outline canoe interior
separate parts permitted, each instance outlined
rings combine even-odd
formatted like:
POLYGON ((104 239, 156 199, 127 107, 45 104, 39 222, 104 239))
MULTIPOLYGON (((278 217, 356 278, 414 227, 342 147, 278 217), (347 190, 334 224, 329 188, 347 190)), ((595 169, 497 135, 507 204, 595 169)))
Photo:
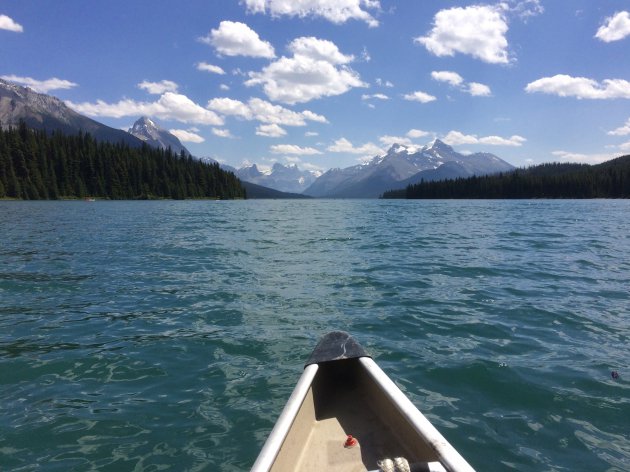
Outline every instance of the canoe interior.
POLYGON ((281 448, 271 470, 276 472, 293 471, 335 471, 354 472, 378 469, 377 460, 402 456, 410 462, 426 462, 439 460, 437 455, 415 431, 389 400, 356 358, 321 364, 309 391, 281 448), (348 433, 359 440, 359 445, 352 448, 343 448, 348 433))

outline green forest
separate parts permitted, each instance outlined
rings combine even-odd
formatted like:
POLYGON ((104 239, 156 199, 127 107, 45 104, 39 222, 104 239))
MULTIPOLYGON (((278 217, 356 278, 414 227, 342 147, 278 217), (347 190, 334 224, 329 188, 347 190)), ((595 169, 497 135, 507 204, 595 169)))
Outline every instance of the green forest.
POLYGON ((589 198, 630 198, 630 154, 597 165, 549 163, 499 174, 437 181, 423 181, 400 190, 393 190, 385 193, 382 198, 423 199, 505 199, 558 198, 582 199, 589 198))
POLYGON ((44 199, 83 198, 90 197, 108 199, 160 199, 218 198, 223 199, 245 198, 245 191, 240 182, 233 174, 220 169, 219 165, 203 162, 183 153, 179 155, 169 150, 158 149, 145 145, 136 149, 127 145, 98 142, 88 134, 83 133, 73 136, 29 129, 23 122, 16 128, 0 129, 0 198, 7 198, 31 200, 44 199))

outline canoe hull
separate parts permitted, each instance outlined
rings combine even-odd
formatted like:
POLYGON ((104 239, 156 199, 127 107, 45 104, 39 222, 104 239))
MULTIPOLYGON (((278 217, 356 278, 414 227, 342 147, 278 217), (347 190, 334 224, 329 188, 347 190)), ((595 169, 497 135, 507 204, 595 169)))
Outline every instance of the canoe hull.
POLYGON ((387 458, 403 457, 410 463, 440 463, 450 472, 469 472, 474 471, 387 376, 370 357, 357 357, 336 359, 308 365, 252 469, 256 472, 315 471, 358 471, 378 470, 380 461, 387 458), (358 446, 343 447, 348 434, 358 439, 358 446))

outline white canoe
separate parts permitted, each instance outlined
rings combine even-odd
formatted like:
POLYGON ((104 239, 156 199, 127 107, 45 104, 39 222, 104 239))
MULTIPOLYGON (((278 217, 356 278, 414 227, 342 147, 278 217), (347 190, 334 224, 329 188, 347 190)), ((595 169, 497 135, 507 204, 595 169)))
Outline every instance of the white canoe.
POLYGON ((474 472, 474 470, 378 366, 357 342, 347 333, 335 330, 322 338, 306 363, 304 371, 252 468, 252 472, 325 471, 361 472, 366 471, 429 471, 474 472), (348 434, 358 440, 355 446, 348 445, 348 434))

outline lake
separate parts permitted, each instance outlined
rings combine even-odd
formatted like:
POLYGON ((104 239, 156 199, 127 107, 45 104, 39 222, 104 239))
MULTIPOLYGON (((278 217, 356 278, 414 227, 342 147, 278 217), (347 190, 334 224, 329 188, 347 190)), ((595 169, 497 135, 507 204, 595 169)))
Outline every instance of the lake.
POLYGON ((630 471, 630 202, 613 200, 507 201, 256 200, 252 201, 68 202, 0 202, 0 471, 154 471, 248 471, 301 373, 302 365, 321 335, 336 328, 350 332, 440 431, 477 470, 558 471, 587 470, 630 471))

